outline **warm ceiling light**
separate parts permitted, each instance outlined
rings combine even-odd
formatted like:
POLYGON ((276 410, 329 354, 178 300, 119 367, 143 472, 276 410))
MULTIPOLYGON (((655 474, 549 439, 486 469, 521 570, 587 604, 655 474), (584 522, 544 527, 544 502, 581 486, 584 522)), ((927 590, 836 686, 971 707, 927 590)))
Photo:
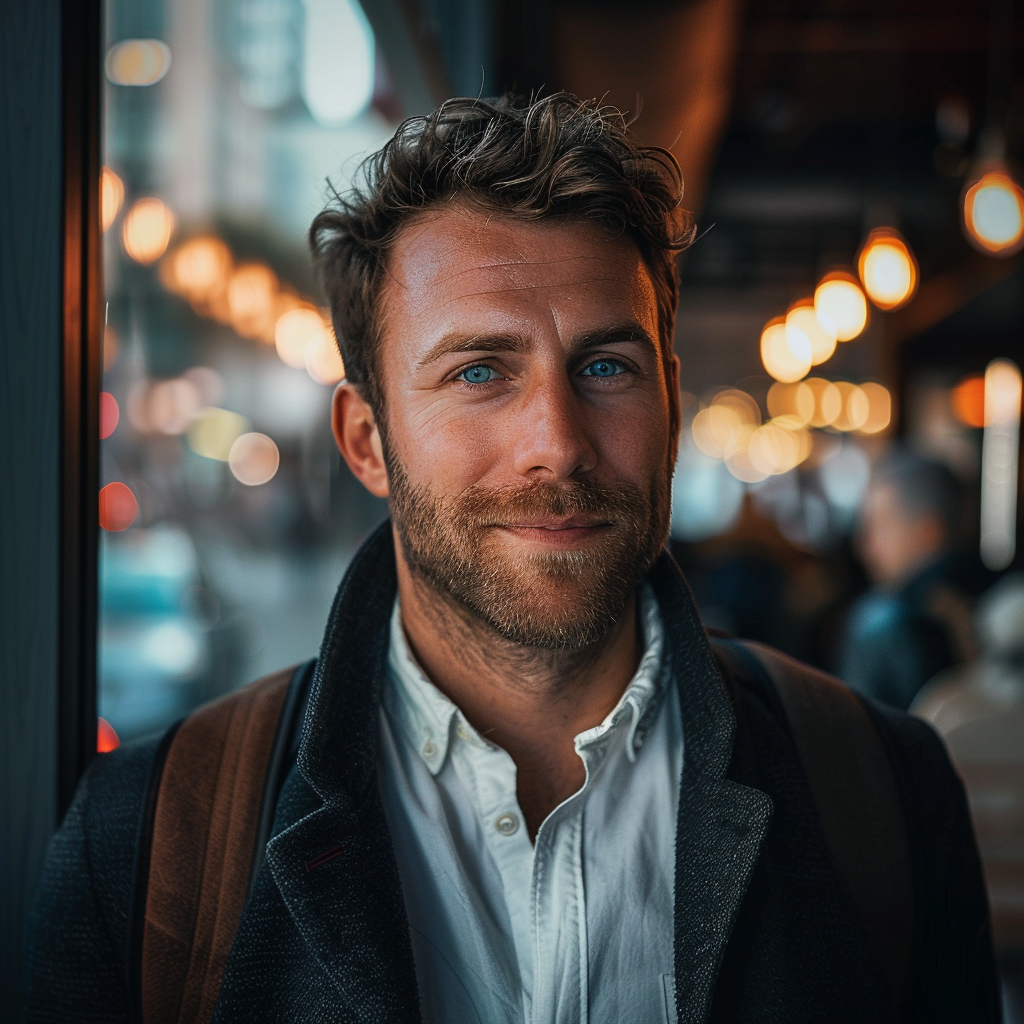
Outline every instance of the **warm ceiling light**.
POLYGON ((277 319, 275 329, 275 345, 278 355, 286 365, 297 368, 306 367, 306 353, 308 346, 324 333, 324 322, 318 310, 311 306, 300 306, 285 312, 277 319))
POLYGON ((890 426, 892 411, 892 400, 888 389, 878 383, 869 381, 860 385, 861 394, 866 398, 868 407, 867 417, 857 429, 860 434, 879 434, 890 426))
MULTIPOLYGON (((813 365, 818 365, 828 360, 835 352, 837 341, 837 335, 830 325, 823 324, 816 315, 813 300, 809 299, 794 306, 786 316, 787 339, 794 331, 806 337, 811 349, 811 360, 813 365)), ((794 344, 801 347, 799 342, 790 341, 790 347, 794 349, 794 344)))
POLYGON ((864 294, 853 275, 843 272, 836 272, 825 277, 815 291, 814 306, 817 317, 827 328, 834 330, 839 341, 848 341, 858 336, 866 327, 868 314, 867 302, 864 294))
POLYGON ((205 307, 213 296, 223 292, 232 266, 232 258, 228 247, 216 237, 200 236, 189 240, 175 250, 169 257, 169 285, 195 305, 205 307))
POLYGON ((1024 191, 1008 174, 998 171, 990 171, 984 175, 966 191, 963 208, 964 225, 969 241, 982 251, 990 255, 1009 256, 1018 251, 1024 243, 1024 191))
POLYGON ((269 267, 258 263, 241 264, 231 275, 226 291, 227 305, 231 326, 240 336, 273 342, 276 319, 279 282, 276 275, 269 267))
POLYGON ((156 198, 144 198, 137 201, 126 215, 122 230, 122 240, 126 253, 134 260, 145 265, 151 264, 163 254, 166 249, 174 230, 175 220, 174 215, 162 201, 156 198))
POLYGON ((883 310, 894 310, 908 303, 917 289, 918 273, 916 261, 908 246, 893 228, 882 228, 872 231, 860 254, 858 265, 859 274, 867 295, 876 306, 883 310))
POLYGON ((165 42, 155 39, 127 39, 114 44, 107 52, 105 60, 105 72, 108 79, 112 84, 124 86, 149 86, 159 81, 166 75, 171 63, 171 51, 165 42))
POLYGON ((813 362, 811 342, 802 332, 788 329, 784 318, 779 317, 767 324, 762 334, 760 344, 762 361, 766 370, 774 379, 788 384, 801 379, 809 372, 813 362))
POLYGON ((113 223, 122 205, 124 198, 124 186, 122 181, 116 173, 105 166, 101 170, 100 193, 100 207, 102 232, 106 232, 113 223))
POLYGON ((962 379, 952 390, 950 398, 953 412, 957 419, 966 426, 974 428, 982 428, 985 423, 985 377, 980 374, 974 374, 962 379))
POLYGON ((325 385, 335 384, 345 378, 345 368, 335 336, 332 328, 325 323, 322 330, 308 341, 304 354, 306 370, 310 377, 318 383, 325 385))

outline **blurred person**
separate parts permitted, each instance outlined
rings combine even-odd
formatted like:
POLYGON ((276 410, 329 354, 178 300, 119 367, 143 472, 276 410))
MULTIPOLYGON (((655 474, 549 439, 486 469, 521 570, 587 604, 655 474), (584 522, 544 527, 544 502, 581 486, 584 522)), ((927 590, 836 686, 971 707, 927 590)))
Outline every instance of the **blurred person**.
POLYGON ((339 590, 314 672, 283 673, 194 713, 161 741, 126 747, 93 763, 49 852, 32 931, 30 1021, 129 1020, 141 1004, 147 1019, 412 1022, 813 1021, 996 1021, 997 993, 982 878, 962 791, 937 737, 921 721, 859 701, 837 683, 767 649, 708 638, 666 544, 680 421, 679 361, 671 349, 678 294, 676 255, 692 237, 677 162, 665 151, 637 147, 618 112, 559 93, 539 100, 450 100, 428 117, 410 119, 368 164, 362 186, 332 201, 310 233, 348 375, 335 394, 333 432, 348 466, 371 493, 388 499, 391 517, 352 562, 339 590), (873 831, 883 809, 892 827, 873 831))
POLYGON ((854 545, 874 586, 852 605, 841 645, 838 676, 858 692, 899 708, 907 709, 922 686, 937 673, 970 654, 970 611, 966 598, 951 580, 951 563, 963 531, 965 498, 962 486, 947 465, 897 447, 876 466, 864 499, 854 545))
POLYGON ((1015 573, 1000 580, 980 599, 976 616, 980 655, 970 663, 945 670, 924 687, 912 706, 912 712, 930 722, 944 739, 957 768, 965 782, 987 879, 997 948, 1010 958, 1024 958, 1024 575, 1015 573))

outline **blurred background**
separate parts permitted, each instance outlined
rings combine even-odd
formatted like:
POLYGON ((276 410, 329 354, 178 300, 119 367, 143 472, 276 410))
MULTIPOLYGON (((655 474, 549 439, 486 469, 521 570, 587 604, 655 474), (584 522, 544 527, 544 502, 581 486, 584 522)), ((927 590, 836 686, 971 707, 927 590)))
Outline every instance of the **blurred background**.
POLYGON ((351 554, 386 511, 346 470, 329 435, 331 386, 344 375, 309 267, 303 235, 331 189, 345 189, 362 157, 386 140, 402 118, 429 110, 447 94, 566 89, 628 110, 641 141, 670 148, 682 165, 701 237, 685 257, 676 344, 681 360, 685 425, 674 489, 673 545, 709 626, 767 641, 907 707, 926 678, 977 653, 972 621, 976 599, 1016 562, 1017 474, 1024 291, 1021 287, 1022 197, 1015 168, 1024 142, 1024 97, 1012 0, 878 3, 780 0, 568 4, 542 0, 107 0, 102 198, 106 311, 102 413, 100 712, 122 739, 157 729, 201 700, 316 652, 332 594, 351 554), (877 683, 865 653, 881 637, 929 637, 900 679, 877 683))
POLYGON ((383 144, 402 118, 428 111, 447 95, 566 89, 625 109, 641 141, 670 148, 682 166, 700 238, 684 256, 676 346, 682 365, 684 428, 673 492, 672 544, 708 626, 771 643, 872 695, 930 718, 944 734, 971 789, 1003 950, 1024 949, 1024 608, 1018 551, 1021 372, 1024 356, 1024 177, 1024 27, 1010 0, 725 0, 562 3, 554 0, 158 0, 106 0, 102 212, 106 301, 101 468, 100 746, 160 729, 200 701, 317 652, 331 598, 350 556, 387 511, 354 481, 333 446, 328 418, 332 387, 344 373, 306 255, 304 234, 331 189, 344 190, 363 156, 383 144))

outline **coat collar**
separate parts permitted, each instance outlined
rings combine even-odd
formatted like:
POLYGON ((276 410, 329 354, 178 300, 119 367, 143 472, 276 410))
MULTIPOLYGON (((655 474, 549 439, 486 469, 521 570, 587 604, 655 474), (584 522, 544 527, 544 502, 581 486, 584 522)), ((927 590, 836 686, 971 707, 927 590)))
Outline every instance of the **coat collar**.
POLYGON ((722 958, 771 819, 772 807, 769 795, 726 778, 734 747, 736 719, 694 603, 680 570, 670 555, 664 552, 649 576, 663 612, 680 703, 685 743, 677 825, 674 922, 675 926, 675 989, 679 1024, 696 1024, 707 1019, 722 958))
MULTIPOLYGON (((419 1019, 413 960, 397 866, 376 782, 379 713, 387 655, 389 618, 397 586, 390 523, 379 528, 357 555, 342 582, 332 608, 313 685, 297 765, 299 771, 324 804, 270 841, 266 856, 277 886, 302 934, 339 989, 358 1006, 376 999, 380 1020, 411 1021, 419 1019)), ((737 724, 688 589, 673 559, 664 553, 649 576, 666 622, 666 638, 679 691, 686 742, 677 827, 675 905, 676 997, 680 1023, 706 1020, 722 956, 770 820, 772 803, 766 794, 726 779, 737 724)))

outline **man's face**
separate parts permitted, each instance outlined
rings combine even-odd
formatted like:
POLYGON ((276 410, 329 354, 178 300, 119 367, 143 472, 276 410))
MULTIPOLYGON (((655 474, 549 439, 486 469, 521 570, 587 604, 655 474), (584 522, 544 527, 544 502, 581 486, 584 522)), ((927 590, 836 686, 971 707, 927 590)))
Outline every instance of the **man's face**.
POLYGON ((590 224, 533 224, 454 210, 435 213, 402 231, 393 251, 381 300, 382 346, 378 363, 385 401, 385 447, 392 514, 408 570, 516 644, 573 649, 597 642, 620 616, 633 586, 654 561, 668 533, 670 468, 674 453, 669 404, 678 382, 667 380, 660 349, 654 288, 635 244, 590 224))
POLYGON ((897 488, 885 482, 875 482, 868 488, 861 511, 857 539, 857 550, 873 583, 883 586, 897 586, 907 581, 915 572, 937 556, 946 546, 946 531, 939 518, 926 512, 911 513, 904 505, 897 488))

